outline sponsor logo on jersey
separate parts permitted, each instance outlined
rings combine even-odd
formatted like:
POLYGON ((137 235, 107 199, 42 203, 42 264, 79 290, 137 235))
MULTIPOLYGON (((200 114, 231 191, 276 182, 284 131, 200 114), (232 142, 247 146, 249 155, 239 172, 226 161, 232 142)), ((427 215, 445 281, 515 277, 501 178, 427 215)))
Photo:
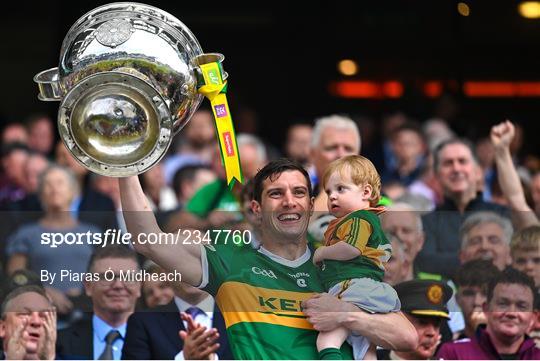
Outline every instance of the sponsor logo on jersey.
POLYGON ((301 278, 297 279, 297 285, 300 287, 307 287, 307 284, 305 279, 301 278))
POLYGON ((286 282, 298 291, 292 291, 259 287, 235 281, 227 281, 222 284, 216 296, 216 302, 218 302, 223 313, 227 327, 240 323, 251 322, 271 324, 294 328, 313 330, 313 326, 308 322, 302 311, 301 302, 310 298, 316 293, 307 291, 307 287, 301 290, 305 292, 299 292, 293 282, 292 286, 287 278, 286 282))
POLYGON ((278 278, 272 270, 266 270, 255 266, 251 269, 254 274, 261 275, 271 278, 276 279, 278 278))
POLYGON ((286 311, 294 311, 298 312, 302 311, 301 306, 301 301, 299 300, 288 299, 275 297, 266 298, 258 295, 259 305, 271 310, 286 311))

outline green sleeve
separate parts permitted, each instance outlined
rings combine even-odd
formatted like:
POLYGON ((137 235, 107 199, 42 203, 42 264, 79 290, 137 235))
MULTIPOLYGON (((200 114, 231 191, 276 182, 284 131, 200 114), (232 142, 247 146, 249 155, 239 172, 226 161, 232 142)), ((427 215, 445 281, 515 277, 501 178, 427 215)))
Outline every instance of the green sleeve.
POLYGON ((215 296, 221 285, 225 280, 226 276, 230 273, 230 266, 232 263, 232 258, 234 249, 230 249, 234 247, 229 247, 222 245, 204 245, 205 249, 208 266, 208 282, 203 290, 214 296, 215 296))
POLYGON ((221 181, 215 181, 204 186, 196 192, 187 204, 185 210, 201 218, 206 217, 210 212, 215 199, 219 194, 221 187, 221 181))

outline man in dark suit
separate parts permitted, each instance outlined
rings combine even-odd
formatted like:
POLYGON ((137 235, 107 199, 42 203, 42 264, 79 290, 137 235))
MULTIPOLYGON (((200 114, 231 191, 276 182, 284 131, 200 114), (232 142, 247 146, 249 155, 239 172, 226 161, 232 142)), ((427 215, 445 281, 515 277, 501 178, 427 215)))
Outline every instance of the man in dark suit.
MULTIPOLYGON (((218 330, 219 336, 219 348, 216 353, 220 359, 232 359, 233 357, 229 347, 223 317, 219 312, 212 297, 206 293, 194 287, 182 283, 175 287, 175 297, 173 301, 166 305, 156 307, 145 312, 137 312, 129 317, 126 336, 121 359, 192 359, 197 357, 190 350, 184 349, 184 342, 179 335, 179 331, 185 331, 187 326, 180 317, 180 312, 185 312, 191 315, 194 320, 209 329, 214 328, 218 330)), ((185 337, 193 337, 192 333, 185 337)))
POLYGON ((79 359, 98 359, 119 360, 126 335, 127 321, 129 317, 134 311, 136 302, 140 295, 140 282, 132 280, 122 280, 120 276, 121 272, 125 274, 139 271, 137 256, 132 250, 126 247, 113 245, 96 250, 89 263, 88 272, 98 277, 91 281, 84 280, 85 292, 92 300, 92 308, 93 314, 91 319, 82 321, 58 333, 57 346, 57 355, 62 358, 79 359))
POLYGON ((58 331, 57 347, 57 355, 61 355, 62 358, 85 359, 93 359, 93 336, 92 323, 91 319, 86 318, 77 322, 68 328, 58 331))

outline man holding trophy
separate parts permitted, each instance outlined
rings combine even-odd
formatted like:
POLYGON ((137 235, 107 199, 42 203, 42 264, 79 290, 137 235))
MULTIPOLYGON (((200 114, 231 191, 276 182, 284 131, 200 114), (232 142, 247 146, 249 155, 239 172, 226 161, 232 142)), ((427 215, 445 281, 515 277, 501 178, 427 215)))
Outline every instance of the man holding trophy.
MULTIPOLYGON (((317 359, 316 339, 318 330, 326 331, 343 326, 366 337, 374 344, 400 350, 416 348, 416 331, 401 313, 369 314, 328 295, 318 295, 322 291, 306 240, 306 230, 313 207, 310 178, 301 166, 291 161, 281 160, 269 163, 255 176, 255 192, 251 207, 261 224, 261 248, 243 247, 240 252, 207 239, 205 246, 193 237, 176 243, 174 234, 166 234, 159 228, 136 175, 145 171, 160 161, 170 145, 173 137, 188 121, 200 104, 204 94, 211 102, 228 184, 242 181, 238 150, 229 108, 226 101, 227 75, 222 68, 223 55, 204 54, 196 38, 185 25, 168 13, 145 4, 115 3, 102 6, 81 17, 71 28, 63 43, 59 67, 44 71, 34 78, 40 87, 40 100, 61 100, 58 121, 60 133, 66 146, 80 163, 95 173, 119 178, 122 207, 127 228, 135 241, 139 234, 155 234, 168 241, 155 244, 132 242, 135 250, 167 270, 181 272, 182 281, 210 292, 223 313, 233 355, 239 359, 317 359)), ((350 349, 345 345, 343 356, 350 357, 350 349)))

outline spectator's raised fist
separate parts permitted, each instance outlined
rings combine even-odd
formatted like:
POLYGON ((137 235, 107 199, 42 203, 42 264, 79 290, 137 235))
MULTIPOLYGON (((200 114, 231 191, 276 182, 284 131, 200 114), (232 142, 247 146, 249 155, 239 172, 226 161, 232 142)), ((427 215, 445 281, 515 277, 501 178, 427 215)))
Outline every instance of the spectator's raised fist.
POLYGON ((512 122, 506 119, 506 121, 498 124, 492 127, 490 135, 492 144, 499 149, 504 148, 508 149, 514 137, 515 133, 515 128, 512 122))

